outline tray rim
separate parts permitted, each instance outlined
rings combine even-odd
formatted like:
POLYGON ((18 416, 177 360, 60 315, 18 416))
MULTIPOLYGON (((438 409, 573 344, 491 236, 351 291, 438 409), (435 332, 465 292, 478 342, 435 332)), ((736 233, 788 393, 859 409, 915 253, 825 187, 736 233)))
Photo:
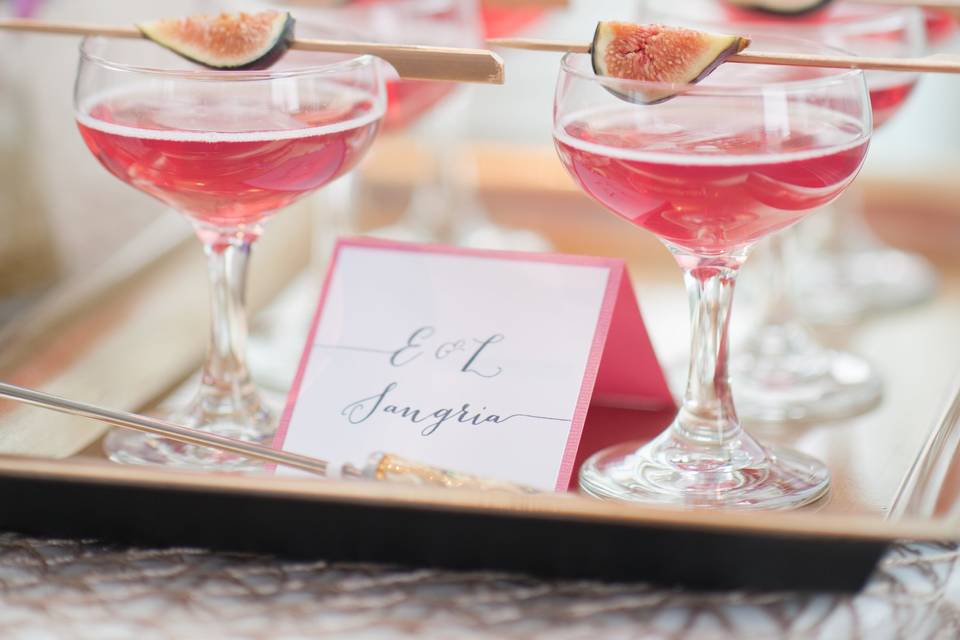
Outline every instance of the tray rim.
MULTIPOLYGON (((914 517, 922 517, 935 518, 933 503, 942 491, 949 465, 956 463, 957 454, 960 450, 960 373, 951 385, 948 399, 940 413, 939 417, 930 429, 921 447, 898 487, 887 511, 887 519, 892 520, 914 517)), ((948 517, 939 519, 950 522, 956 519, 948 517)))
POLYGON ((876 515, 851 515, 814 512, 751 512, 747 519, 741 511, 705 511, 605 502, 573 494, 552 494, 522 495, 499 492, 387 485, 378 483, 259 475, 245 475, 136 467, 125 467, 104 461, 67 459, 53 460, 0 456, 0 482, 4 477, 87 484, 182 490, 190 492, 210 492, 349 504, 358 506, 408 508, 455 513, 470 513, 504 517, 541 519, 619 525, 638 528, 651 527, 701 530, 722 533, 763 535, 777 537, 837 539, 891 542, 906 539, 922 541, 960 541, 960 530, 948 519, 905 518, 901 520, 886 520, 876 515))

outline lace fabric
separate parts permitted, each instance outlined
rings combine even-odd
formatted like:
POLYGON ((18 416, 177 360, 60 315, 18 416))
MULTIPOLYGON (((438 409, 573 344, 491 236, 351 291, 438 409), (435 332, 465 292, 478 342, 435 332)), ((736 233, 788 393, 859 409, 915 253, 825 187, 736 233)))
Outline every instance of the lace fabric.
POLYGON ((401 568, 377 565, 287 561, 263 555, 226 553, 193 548, 145 549, 115 547, 92 540, 56 540, 1 534, 0 539, 0 638, 52 638, 164 640, 170 638, 260 638, 353 637, 537 638, 628 638, 719 640, 739 638, 847 638, 935 640, 960 637, 960 580, 952 576, 959 552, 956 545, 906 544, 895 547, 882 563, 867 588, 856 596, 734 593, 700 594, 663 590, 640 584, 609 584, 580 581, 545 581, 521 575, 401 568))

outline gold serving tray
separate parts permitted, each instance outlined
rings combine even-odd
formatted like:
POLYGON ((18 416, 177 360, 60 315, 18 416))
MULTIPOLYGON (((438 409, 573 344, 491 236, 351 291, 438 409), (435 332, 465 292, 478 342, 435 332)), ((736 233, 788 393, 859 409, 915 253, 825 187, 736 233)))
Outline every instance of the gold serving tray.
MULTIPOLYGON (((318 480, 311 478, 190 472, 181 470, 144 467, 125 467, 104 461, 85 459, 54 461, 0 456, 0 477, 61 481, 97 485, 121 485, 145 489, 155 488, 267 497, 279 499, 293 498, 367 506, 417 507, 425 510, 512 516, 528 518, 684 529, 690 528, 729 533, 753 533, 772 536, 890 542, 906 539, 922 541, 960 540, 960 529, 952 511, 931 518, 909 513, 884 521, 871 516, 832 514, 809 511, 751 513, 748 519, 739 511, 686 510, 667 507, 652 507, 597 500, 576 494, 549 493, 528 495, 497 491, 456 490, 361 481, 318 480)), ((955 488, 929 490, 939 498, 956 493, 955 488)), ((908 505, 925 502, 916 493, 904 497, 908 505)))
POLYGON ((901 539, 937 541, 956 537, 955 521, 912 518, 885 522, 866 516, 843 516, 801 512, 752 514, 690 511, 602 502, 571 494, 518 495, 498 492, 412 488, 371 483, 189 473, 158 469, 128 469, 100 462, 57 462, 0 458, 0 497, 8 507, 0 515, 0 528, 36 535, 97 538, 121 543, 155 546, 204 546, 237 551, 269 552, 277 555, 475 570, 504 570, 553 577, 649 582, 700 589, 857 591, 866 583, 888 546, 901 539))
MULTIPOLYGON (((821 335, 827 342, 871 357, 887 383, 883 404, 871 413, 854 419, 794 427, 750 427, 764 439, 798 448, 825 459, 835 478, 828 499, 796 513, 707 513, 599 502, 572 495, 520 496, 275 477, 204 474, 115 466, 97 458, 102 426, 29 408, 0 405, 0 451, 25 457, 0 457, 0 487, 18 507, 0 517, 0 526, 29 532, 100 536, 148 544, 191 543, 307 555, 476 568, 490 566, 548 574, 619 579, 634 578, 703 587, 816 588, 852 589, 863 583, 884 547, 899 539, 959 540, 960 420, 960 269, 950 264, 960 238, 943 239, 959 223, 951 208, 956 201, 928 183, 867 177, 867 200, 875 205, 877 230, 929 255, 943 268, 942 289, 934 302, 821 335), (643 544, 695 559, 699 570, 669 571, 643 544), (748 553, 770 570, 732 572, 724 548, 748 553), (520 532, 516 549, 498 554, 491 544, 512 531, 520 532), (892 206, 910 203, 913 223, 905 234, 892 206), (592 547, 620 549, 631 538, 639 548, 607 557, 592 547), (430 556, 419 547, 425 540, 444 549, 430 556), (360 528, 373 527, 380 535, 366 538, 360 528), (436 532, 456 532, 465 539, 453 540, 436 532), (174 531, 161 517, 181 524, 174 531), (246 515, 233 523, 237 508, 246 515)), ((175 242, 154 259, 121 277, 63 303, 49 302, 11 331, 0 367, 2 378, 118 409, 138 410, 160 398, 190 374, 202 354, 204 329, 203 274, 198 250, 175 242)), ((544 230, 560 251, 628 256, 641 307, 657 351, 666 365, 681 360, 686 348, 686 303, 675 264, 657 242, 608 215, 568 185, 549 148, 486 147, 473 149, 468 160, 477 167, 483 201, 499 221, 544 230)), ((255 259, 254 302, 263 307, 308 264, 309 210, 277 217, 255 259)), ((381 203, 397 202, 421 176, 391 172, 417 163, 399 162, 386 144, 366 168, 366 224, 382 223, 397 213, 381 203)), ((653 433, 666 419, 663 415, 637 414, 653 433)), ((749 308, 737 311, 741 331, 749 331, 749 308)))

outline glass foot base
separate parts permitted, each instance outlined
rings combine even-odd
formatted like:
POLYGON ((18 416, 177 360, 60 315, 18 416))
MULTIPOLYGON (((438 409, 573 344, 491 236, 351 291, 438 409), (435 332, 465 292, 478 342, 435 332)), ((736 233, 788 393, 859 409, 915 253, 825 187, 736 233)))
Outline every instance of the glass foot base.
POLYGON ((721 474, 715 472, 708 474, 682 470, 666 464, 654 453, 659 438, 649 443, 624 443, 599 452, 587 460, 580 469, 579 484, 583 492, 596 498, 689 508, 720 509, 791 509, 809 504, 823 497, 828 491, 831 476, 825 465, 815 458, 791 450, 769 447, 764 449, 766 457, 753 464, 721 474))
POLYGON ((279 295, 269 308, 260 314, 250 336, 247 347, 247 361, 255 382, 261 393, 272 392, 286 395, 292 384, 308 335, 313 314, 319 295, 319 279, 306 274, 299 277, 279 295))
MULTIPOLYGON (((189 469, 240 472, 256 472, 263 469, 263 463, 234 454, 206 447, 184 444, 161 437, 123 429, 113 429, 105 438, 103 448, 109 459, 117 463, 137 465, 162 465, 189 469)), ((248 416, 233 419, 223 415, 202 422, 195 413, 178 412, 156 416, 183 426, 195 428, 222 436, 264 444, 268 444, 273 438, 274 426, 271 414, 265 409, 261 409, 248 416)))
POLYGON ((890 248, 854 250, 836 254, 821 254, 797 274, 802 303, 798 305, 805 319, 821 324, 840 324, 852 322, 868 314, 893 311, 923 303, 935 297, 939 283, 937 272, 929 262, 920 256, 890 248))
POLYGON ((794 366, 797 362, 781 362, 776 359, 762 363, 749 356, 738 358, 733 365, 733 389, 738 415, 746 421, 767 422, 815 421, 845 418, 862 414, 876 406, 882 397, 882 382, 869 362, 855 355, 840 351, 822 350, 810 358, 815 366, 805 369, 794 366))

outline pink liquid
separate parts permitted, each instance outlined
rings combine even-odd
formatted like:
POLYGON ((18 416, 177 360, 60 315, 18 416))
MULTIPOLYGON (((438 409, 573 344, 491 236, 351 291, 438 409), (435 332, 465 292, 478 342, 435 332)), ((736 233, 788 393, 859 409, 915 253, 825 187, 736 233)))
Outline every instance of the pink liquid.
POLYGON ((408 127, 446 97, 455 88, 449 83, 430 81, 400 79, 388 81, 386 85, 388 101, 387 112, 384 118, 383 127, 385 132, 393 132, 408 127))
POLYGON ((915 77, 910 82, 884 87, 870 88, 870 96, 874 120, 874 127, 878 128, 889 121, 899 110, 913 91, 917 81, 915 77))
MULTIPOLYGON (((720 14, 729 22, 749 26, 792 26, 801 28, 837 25, 839 26, 863 24, 874 20, 879 26, 885 17, 894 14, 899 8, 893 7, 872 5, 868 3, 862 4, 855 2, 833 2, 817 10, 799 15, 787 16, 742 8, 723 3, 720 14)), ((811 39, 811 33, 805 30, 791 34, 797 37, 811 39)), ((893 29, 888 25, 876 27, 880 29, 893 29)), ((863 34, 861 29, 856 33, 863 34)), ((699 8, 693 10, 700 12, 699 8)))
POLYGON ((358 162, 375 137, 379 122, 373 104, 369 99, 335 102, 327 109, 301 112, 294 115, 272 114, 264 107, 244 107, 241 101, 210 106, 209 100, 186 104, 130 93, 95 104, 77 121, 82 137, 99 161, 115 176, 193 218, 218 227, 233 227, 257 222, 343 174, 358 162))
MULTIPOLYGON (((907 53, 905 44, 898 40, 903 34, 893 26, 895 22, 883 20, 884 16, 897 14, 899 8, 864 5, 853 3, 832 3, 820 10, 798 16, 783 17, 724 5, 725 18, 747 32, 754 28, 777 28, 798 37, 821 41, 865 55, 882 56, 902 56, 907 53), (852 28, 859 23, 870 25, 875 32, 864 27, 852 28)), ((874 127, 879 127, 889 121, 903 105, 914 89, 918 78, 905 74, 901 77, 909 79, 900 84, 891 84, 889 74, 867 73, 874 114, 874 127), (875 87, 879 75, 885 76, 884 87, 875 87)), ((953 17, 940 10, 928 10, 926 14, 928 36, 934 37, 950 37, 954 27, 953 17)))
POLYGON ((524 7, 482 7, 481 12, 481 17, 484 28, 484 36, 488 38, 513 35, 524 30, 540 21, 545 13, 545 9, 538 7, 524 7))
POLYGON ((652 120, 638 127, 636 111, 587 113, 560 124, 555 134, 559 155, 566 168, 588 194, 623 218, 655 234, 668 243, 698 255, 720 255, 752 243, 803 218, 811 209, 830 203, 852 181, 862 164, 868 145, 852 122, 830 117, 830 112, 822 110, 794 120, 810 129, 776 127, 767 132, 756 126, 761 119, 747 109, 719 113, 715 107, 705 111, 702 105, 691 105, 688 113, 675 112, 668 126, 652 120))
POLYGON ((929 46, 935 48, 941 47, 950 41, 955 35, 957 28, 956 19, 947 11, 941 9, 929 8, 923 8, 927 35, 927 41, 929 46))
MULTIPOLYGON (((469 42, 463 42, 463 29, 458 26, 459 16, 455 4, 435 3, 412 0, 347 0, 342 3, 350 8, 365 8, 378 12, 370 15, 360 14, 353 18, 362 29, 371 21, 377 25, 372 36, 375 40, 413 44, 448 46, 474 46, 469 42)), ((412 125, 450 94, 454 88, 455 84, 433 81, 390 79, 386 84, 388 103, 387 111, 382 124, 384 132, 391 133, 403 130, 412 125)))

